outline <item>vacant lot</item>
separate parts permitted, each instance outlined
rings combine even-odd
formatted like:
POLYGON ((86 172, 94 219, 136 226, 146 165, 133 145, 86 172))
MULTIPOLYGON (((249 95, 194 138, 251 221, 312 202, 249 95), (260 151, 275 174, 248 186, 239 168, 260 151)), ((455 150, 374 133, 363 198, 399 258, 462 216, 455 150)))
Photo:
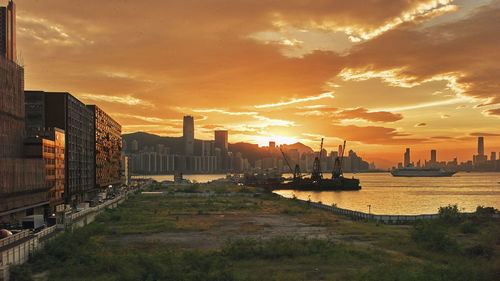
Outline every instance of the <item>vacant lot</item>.
MULTIPOLYGON (((53 241, 28 264, 12 268, 17 280, 28 280, 32 277, 42 280, 496 280, 500 271, 498 253, 500 242, 499 223, 487 216, 465 219, 452 212, 441 220, 419 223, 414 226, 391 226, 370 222, 357 222, 290 200, 276 198, 270 195, 221 197, 174 197, 174 189, 167 196, 136 195, 118 208, 101 214, 94 223, 70 233, 65 233, 53 241)), ((219 187, 213 190, 236 191, 233 187, 219 187)), ((183 191, 198 192, 200 187, 188 187, 183 191)))

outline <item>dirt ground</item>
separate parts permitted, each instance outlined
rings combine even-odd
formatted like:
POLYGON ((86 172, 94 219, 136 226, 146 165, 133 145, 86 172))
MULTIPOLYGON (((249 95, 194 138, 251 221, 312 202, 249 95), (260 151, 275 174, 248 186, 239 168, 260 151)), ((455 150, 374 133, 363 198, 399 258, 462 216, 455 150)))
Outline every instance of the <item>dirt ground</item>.
POLYGON ((180 217, 179 220, 191 220, 194 218, 197 223, 201 223, 205 221, 212 225, 209 229, 200 231, 180 231, 164 232, 149 234, 131 234, 110 238, 111 241, 118 241, 122 243, 126 243, 157 242, 171 244, 176 244, 186 248, 200 248, 211 249, 218 248, 226 241, 232 239, 252 238, 253 239, 260 238, 267 239, 275 237, 291 236, 296 237, 316 238, 340 240, 341 236, 330 231, 327 227, 319 226, 315 226, 300 221, 298 218, 290 216, 277 214, 255 215, 208 215, 188 216, 180 217), (212 224, 215 219, 216 223, 212 224))

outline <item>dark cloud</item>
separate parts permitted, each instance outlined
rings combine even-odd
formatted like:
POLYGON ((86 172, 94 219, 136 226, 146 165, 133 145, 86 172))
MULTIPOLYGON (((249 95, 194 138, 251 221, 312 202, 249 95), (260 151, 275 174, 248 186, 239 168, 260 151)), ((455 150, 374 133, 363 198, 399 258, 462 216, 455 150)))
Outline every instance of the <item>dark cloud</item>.
POLYGON ((426 127, 427 125, 427 123, 419 123, 414 126, 418 127, 426 127))
POLYGON ((500 136, 500 134, 492 133, 476 132, 472 133, 470 133, 470 136, 477 137, 493 137, 500 136))
POLYGON ((485 110, 486 115, 491 116, 493 116, 500 117, 500 108, 495 108, 493 109, 485 110))

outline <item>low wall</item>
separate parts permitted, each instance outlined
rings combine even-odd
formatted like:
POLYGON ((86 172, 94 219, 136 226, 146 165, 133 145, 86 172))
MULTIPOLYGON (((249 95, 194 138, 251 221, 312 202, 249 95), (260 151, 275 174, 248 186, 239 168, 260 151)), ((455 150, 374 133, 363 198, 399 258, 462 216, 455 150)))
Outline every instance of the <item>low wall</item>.
POLYGON ((126 199, 131 191, 128 193, 121 195, 100 205, 86 209, 76 213, 65 215, 63 225, 55 225, 44 229, 38 233, 34 233, 29 230, 24 230, 14 235, 0 240, 0 281, 8 281, 9 277, 8 266, 15 264, 21 264, 27 261, 32 254, 37 250, 42 248, 45 242, 49 240, 66 229, 72 229, 86 225, 92 222, 99 213, 108 208, 115 208, 126 199))

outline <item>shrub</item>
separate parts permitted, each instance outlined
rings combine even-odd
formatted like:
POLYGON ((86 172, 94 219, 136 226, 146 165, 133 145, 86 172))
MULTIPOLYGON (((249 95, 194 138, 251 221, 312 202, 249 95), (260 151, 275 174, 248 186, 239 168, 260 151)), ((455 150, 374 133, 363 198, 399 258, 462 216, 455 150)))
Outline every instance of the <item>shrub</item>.
POLYGON ((457 223, 461 221, 461 215, 456 204, 454 205, 449 205, 445 207, 440 207, 438 213, 439 214, 442 221, 449 224, 453 224, 457 223))
POLYGON ((416 243, 424 248, 425 248, 430 250, 448 252, 457 250, 457 242, 448 235, 445 228, 438 224, 440 221, 427 221, 423 220, 425 221, 420 221, 415 224, 414 228, 411 232, 411 237, 416 243))
POLYGON ((475 215, 478 217, 485 218, 491 218, 494 214, 498 212, 499 211, 492 207, 488 207, 478 206, 476 209, 475 215))

